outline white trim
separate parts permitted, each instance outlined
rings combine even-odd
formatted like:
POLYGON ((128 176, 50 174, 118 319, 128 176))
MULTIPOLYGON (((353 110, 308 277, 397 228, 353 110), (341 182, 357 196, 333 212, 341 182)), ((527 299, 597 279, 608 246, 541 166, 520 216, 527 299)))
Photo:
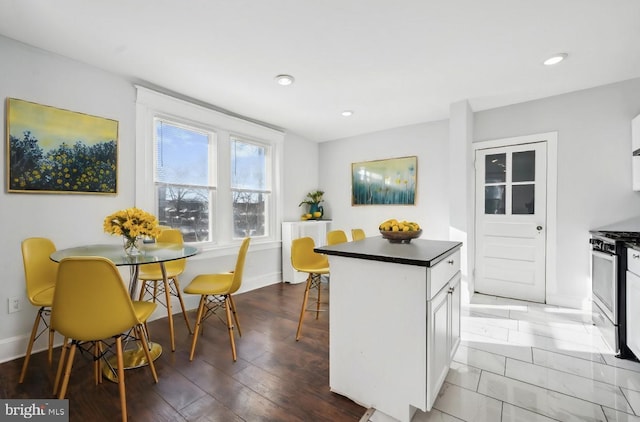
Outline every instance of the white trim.
MULTIPOLYGON (((547 133, 534 134, 516 137, 474 142, 472 146, 474 158, 477 150, 495 148, 518 145, 537 142, 547 142, 547 187, 546 256, 545 275, 546 279, 545 300, 548 304, 556 301, 553 292, 557 292, 557 174, 557 150, 558 132, 545 132, 547 133)), ((475 208, 477 199, 474 188, 474 206, 470 208, 470 212, 473 216, 473 228, 474 234, 476 229, 475 208)), ((474 187, 475 185, 475 171, 474 173, 474 187)), ((475 267, 473 271, 475 275, 475 267)))

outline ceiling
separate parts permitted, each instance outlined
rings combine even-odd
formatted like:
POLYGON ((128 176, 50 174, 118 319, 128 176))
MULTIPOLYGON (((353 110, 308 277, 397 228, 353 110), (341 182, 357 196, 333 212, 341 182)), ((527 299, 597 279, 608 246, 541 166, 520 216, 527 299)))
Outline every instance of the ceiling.
POLYGON ((311 0, 121 0, 99 1, 73 0, 3 0, 0 4, 0 34, 13 39, 120 74, 134 82, 172 92, 291 131, 313 141, 331 140, 390 128, 448 118, 450 104, 465 100, 477 111, 640 77, 640 1, 636 0, 311 0), (555 66, 542 66, 542 60, 557 52, 568 52, 568 59, 555 66), (295 83, 287 88, 276 84, 273 77, 285 73, 295 76, 295 83), (341 117, 341 111, 354 110, 353 117, 341 117))

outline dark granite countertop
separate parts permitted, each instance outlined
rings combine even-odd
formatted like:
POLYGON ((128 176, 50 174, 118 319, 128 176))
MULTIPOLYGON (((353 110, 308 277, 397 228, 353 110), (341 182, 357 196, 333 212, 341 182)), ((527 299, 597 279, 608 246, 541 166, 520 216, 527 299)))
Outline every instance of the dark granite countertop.
POLYGON ((380 236, 375 236, 358 241, 342 243, 337 245, 317 247, 315 251, 323 254, 403 264, 429 267, 433 266, 454 252, 462 246, 462 242, 419 239, 413 239, 410 244, 398 243, 391 243, 380 236))

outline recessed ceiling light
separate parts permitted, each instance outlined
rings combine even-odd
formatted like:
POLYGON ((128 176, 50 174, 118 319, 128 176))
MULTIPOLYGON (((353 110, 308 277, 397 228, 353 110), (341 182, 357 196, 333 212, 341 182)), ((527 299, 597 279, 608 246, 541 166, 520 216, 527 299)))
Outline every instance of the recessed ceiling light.
POLYGON ((349 117, 353 115, 355 113, 351 110, 344 110, 346 111, 342 111, 341 114, 344 117, 349 117))
POLYGON ((279 75, 278 74, 275 78, 276 82, 280 85, 285 86, 292 85, 295 80, 294 76, 283 74, 279 75))
POLYGON ((543 64, 549 66, 554 65, 561 62, 562 61, 568 56, 567 53, 559 53, 550 57, 543 62, 543 64))

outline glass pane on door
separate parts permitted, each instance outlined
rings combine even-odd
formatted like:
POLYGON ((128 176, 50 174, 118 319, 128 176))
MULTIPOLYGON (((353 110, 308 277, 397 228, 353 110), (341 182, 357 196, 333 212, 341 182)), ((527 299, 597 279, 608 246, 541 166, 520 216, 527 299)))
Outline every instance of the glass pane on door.
POLYGON ((485 214, 505 214, 505 206, 506 202, 505 195, 505 185, 498 185, 494 186, 485 186, 485 214))
POLYGON ((506 154, 502 153, 502 154, 487 155, 485 158, 485 183, 502 183, 506 182, 506 154))
POLYGON ((512 182, 528 182, 535 181, 535 151, 531 150, 532 151, 515 152, 512 156, 512 182))
POLYGON ((535 206, 535 184, 525 184, 521 185, 512 185, 512 214, 534 214, 535 206))

